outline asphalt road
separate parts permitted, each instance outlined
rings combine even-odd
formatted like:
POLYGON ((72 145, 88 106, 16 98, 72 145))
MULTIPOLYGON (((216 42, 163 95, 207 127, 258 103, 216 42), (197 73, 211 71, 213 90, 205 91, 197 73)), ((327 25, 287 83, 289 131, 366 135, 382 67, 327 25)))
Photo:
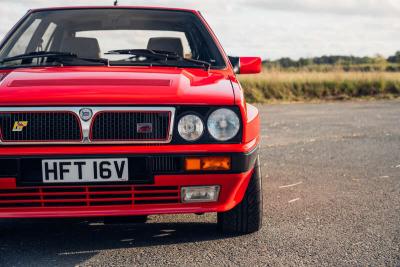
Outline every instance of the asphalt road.
POLYGON ((215 230, 215 215, 152 216, 149 224, 107 225, 70 220, 54 220, 40 221, 24 220, 0 221, 0 266, 114 266, 151 265, 200 266, 211 265, 280 266, 328 265, 343 266, 400 266, 400 101, 378 102, 356 102, 316 104, 266 105, 260 107, 262 115, 262 142, 261 157, 263 165, 265 208, 264 228, 256 234, 238 237, 228 237, 217 234, 215 230))

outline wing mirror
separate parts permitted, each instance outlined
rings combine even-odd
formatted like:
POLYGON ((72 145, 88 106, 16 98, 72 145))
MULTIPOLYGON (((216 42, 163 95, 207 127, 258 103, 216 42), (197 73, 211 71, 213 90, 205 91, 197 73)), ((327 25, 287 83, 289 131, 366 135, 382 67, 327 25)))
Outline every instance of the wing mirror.
POLYGON ((261 72, 262 66, 262 62, 260 57, 233 57, 229 56, 229 59, 233 67, 236 74, 256 74, 261 72))

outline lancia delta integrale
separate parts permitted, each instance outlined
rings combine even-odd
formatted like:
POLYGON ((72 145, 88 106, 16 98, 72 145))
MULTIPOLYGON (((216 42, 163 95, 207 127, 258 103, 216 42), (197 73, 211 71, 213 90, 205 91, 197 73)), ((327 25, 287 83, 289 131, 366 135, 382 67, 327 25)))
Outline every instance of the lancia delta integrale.
POLYGON ((259 133, 259 116, 256 107, 246 103, 236 73, 260 73, 261 59, 256 57, 227 57, 216 37, 200 13, 192 10, 138 7, 69 7, 30 10, 5 37, 0 46, 0 218, 51 218, 82 217, 146 219, 148 215, 159 214, 200 213, 217 212, 217 228, 223 232, 248 234, 260 230, 262 217, 262 191, 258 155, 259 133))

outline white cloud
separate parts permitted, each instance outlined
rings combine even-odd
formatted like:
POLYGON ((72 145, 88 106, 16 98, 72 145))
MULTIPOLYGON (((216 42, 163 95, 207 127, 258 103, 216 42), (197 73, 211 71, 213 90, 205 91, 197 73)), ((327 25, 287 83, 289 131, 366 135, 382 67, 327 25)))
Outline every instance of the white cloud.
MULTIPOLYGON (((254 0, 247 2, 251 5, 268 10, 281 10, 295 12, 318 13, 323 13, 341 15, 361 15, 379 17, 386 16, 399 16, 400 12, 400 1, 396 0, 254 0)), ((246 4, 246 1, 242 2, 246 4)))
MULTIPOLYGON (((259 55, 265 58, 318 56, 324 54, 338 54, 371 55, 378 53, 387 56, 400 49, 400 22, 398 18, 400 14, 400 0, 217 0, 204 0, 200 1, 186 0, 119 0, 120 5, 149 5, 191 8, 200 10, 209 22, 229 54, 240 55, 259 55)), ((114 0, 77 0, 0 0, 0 38, 31 8, 54 6, 85 5, 111 5, 114 0)))

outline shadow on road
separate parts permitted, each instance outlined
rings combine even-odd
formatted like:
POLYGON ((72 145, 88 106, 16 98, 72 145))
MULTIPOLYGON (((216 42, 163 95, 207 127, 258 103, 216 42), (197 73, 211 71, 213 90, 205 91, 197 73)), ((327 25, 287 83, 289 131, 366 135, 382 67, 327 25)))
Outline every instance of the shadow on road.
POLYGON ((22 220, 0 221, 0 266, 21 266, 76 265, 83 262, 103 250, 145 247, 222 239, 227 237, 217 233, 215 224, 211 223, 160 223, 138 224, 117 224, 105 225, 100 223, 69 219, 61 220, 22 220))

